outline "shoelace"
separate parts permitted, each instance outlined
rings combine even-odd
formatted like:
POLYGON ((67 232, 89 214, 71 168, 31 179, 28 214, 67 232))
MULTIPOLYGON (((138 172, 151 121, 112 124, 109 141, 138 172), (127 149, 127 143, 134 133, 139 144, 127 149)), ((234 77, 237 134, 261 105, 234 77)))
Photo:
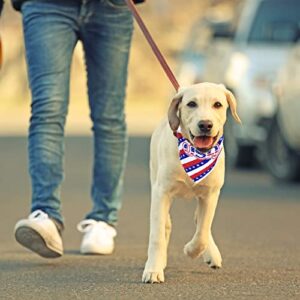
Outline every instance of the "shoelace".
POLYGON ((117 234, 116 230, 113 227, 102 221, 97 221, 92 219, 88 219, 80 222, 77 226, 78 231, 85 233, 89 232, 95 228, 101 230, 101 231, 106 233, 113 237, 115 237, 117 234))
POLYGON ((35 219, 47 219, 49 218, 48 214, 47 214, 44 212, 40 210, 37 210, 33 212, 29 215, 28 219, 29 218, 30 220, 35 219))

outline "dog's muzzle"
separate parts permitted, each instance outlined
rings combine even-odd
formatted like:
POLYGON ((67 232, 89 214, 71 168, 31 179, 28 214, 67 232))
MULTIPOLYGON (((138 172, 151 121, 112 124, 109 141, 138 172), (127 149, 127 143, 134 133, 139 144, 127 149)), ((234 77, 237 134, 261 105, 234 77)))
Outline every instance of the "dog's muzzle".
POLYGON ((201 134, 197 136, 193 135, 191 131, 188 133, 190 133, 191 141, 194 146, 201 151, 207 151, 211 149, 214 145, 217 139, 218 135, 218 133, 216 136, 212 136, 208 134, 201 134))

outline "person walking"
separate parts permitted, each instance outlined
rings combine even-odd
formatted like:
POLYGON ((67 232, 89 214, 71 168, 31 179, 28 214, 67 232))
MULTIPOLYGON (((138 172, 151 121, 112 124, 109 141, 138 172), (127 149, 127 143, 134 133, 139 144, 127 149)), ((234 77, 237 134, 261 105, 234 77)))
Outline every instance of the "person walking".
POLYGON ((64 129, 68 109, 69 93, 70 69, 73 52, 78 41, 82 41, 85 57, 90 114, 93 125, 94 151, 93 179, 91 193, 93 208, 77 226, 83 235, 80 251, 84 254, 111 254, 114 249, 114 239, 117 233, 116 228, 121 201, 124 168, 127 150, 127 140, 124 104, 127 76, 128 60, 133 28, 133 18, 124 0, 12 0, 14 8, 21 11, 22 15, 28 74, 32 98, 28 143, 29 169, 32 185, 32 203, 30 217, 20 220, 15 227, 15 238, 22 245, 43 257, 50 258, 60 257, 63 253, 63 246, 61 234, 64 227, 64 222, 61 212, 60 188, 64 175, 64 129))

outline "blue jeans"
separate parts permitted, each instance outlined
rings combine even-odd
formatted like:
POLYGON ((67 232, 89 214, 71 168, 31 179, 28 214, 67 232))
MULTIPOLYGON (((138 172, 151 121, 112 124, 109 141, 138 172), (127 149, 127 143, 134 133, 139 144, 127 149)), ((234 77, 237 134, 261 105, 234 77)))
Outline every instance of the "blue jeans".
POLYGON ((93 200, 93 210, 85 217, 97 220, 101 220, 113 225, 117 222, 118 212, 121 206, 121 197, 124 168, 127 151, 127 138, 124 109, 124 102, 127 77, 128 58, 133 27, 132 17, 123 0, 89 0, 85 1, 73 0, 33 0, 23 3, 22 10, 24 35, 29 78, 32 97, 32 106, 29 133, 29 168, 32 184, 32 211, 39 209, 45 212, 51 217, 63 224, 61 212, 60 189, 64 176, 64 128, 68 110, 69 92, 70 68, 72 56, 76 43, 81 40, 83 44, 87 74, 88 94, 94 137, 94 158, 93 179, 91 195, 93 200))

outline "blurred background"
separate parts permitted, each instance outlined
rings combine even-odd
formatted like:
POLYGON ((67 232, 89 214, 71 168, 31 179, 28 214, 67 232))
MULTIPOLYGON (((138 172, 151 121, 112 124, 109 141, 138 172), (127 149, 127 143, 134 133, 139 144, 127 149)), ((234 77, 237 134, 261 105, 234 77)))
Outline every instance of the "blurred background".
MULTIPOLYGON (((130 134, 150 134, 163 115, 173 93, 170 84, 161 69, 138 27, 136 26, 131 53, 128 89, 127 96, 127 116, 130 134)), ((0 112, 0 134, 27 134, 30 97, 28 87, 21 22, 21 15, 11 8, 10 1, 6 1, 0 24, 1 35, 3 40, 4 64, 0 76, 0 91, 1 95, 0 112)), ((185 42, 185 38, 195 19, 202 15, 209 3, 208 1, 191 1, 186 10, 185 5, 179 0, 173 1, 151 1, 138 7, 147 24, 162 51, 167 58, 172 68, 176 70, 180 53, 185 42)), ((67 134, 89 134, 91 125, 89 118, 86 91, 86 77, 81 44, 78 43, 74 56, 72 70, 70 111, 67 124, 67 134)))
POLYGON ((125 178, 124 201, 118 228, 116 253, 112 257, 78 256, 81 237, 75 226, 91 208, 90 188, 93 153, 82 48, 79 44, 73 57, 70 105, 67 126, 65 171, 66 178, 62 188, 63 213, 65 220, 64 242, 66 255, 57 261, 45 261, 23 249, 14 240, 13 231, 16 221, 29 213, 31 196, 27 157, 27 133, 30 111, 30 95, 28 87, 20 14, 14 11, 7 0, 0 22, 0 34, 3 42, 4 62, 0 75, 0 299, 41 299, 41 293, 47 299, 81 299, 98 299, 101 294, 106 299, 151 299, 155 298, 210 299, 300 299, 300 241, 299 237, 300 219, 300 153, 300 47, 299 42, 300 0, 149 0, 137 7, 182 86, 204 81, 223 83, 237 96, 239 114, 243 122, 242 126, 234 124, 229 112, 225 132, 227 174, 215 218, 213 232, 224 259, 224 268, 216 272, 210 271, 201 260, 192 261, 182 255, 182 248, 194 230, 193 214, 195 202, 175 201, 172 210, 173 225, 166 284, 154 288, 140 284, 142 268, 146 259, 149 228, 150 195, 149 162, 150 135, 157 124, 165 115, 174 90, 136 25, 131 54, 126 106, 129 132, 129 151, 125 178))
MULTIPOLYGON (((138 7, 140 12, 171 67, 175 72, 181 85, 187 85, 203 81, 210 81, 224 84, 237 96, 239 113, 243 122, 243 126, 236 125, 230 117, 226 128, 227 160, 229 166, 252 167, 262 164, 272 176, 281 180, 294 181, 300 179, 300 137, 298 116, 300 112, 300 87, 299 83, 300 65, 300 48, 297 44, 299 36, 300 2, 296 0, 191 0, 187 3, 179 0, 152 0, 138 7)), ((131 54, 127 98, 127 118, 130 136, 149 136, 157 124, 165 114, 170 100, 174 93, 173 89, 137 26, 136 27, 131 54)), ((30 95, 28 87, 20 14, 11 8, 10 1, 6 1, 0 24, 0 28, 3 44, 4 62, 0 75, 0 134, 5 136, 18 135, 26 135, 30 110, 30 95)), ((78 43, 74 56, 72 70, 70 110, 67 123, 67 135, 90 135, 90 124, 86 92, 86 78, 81 45, 78 43)))

